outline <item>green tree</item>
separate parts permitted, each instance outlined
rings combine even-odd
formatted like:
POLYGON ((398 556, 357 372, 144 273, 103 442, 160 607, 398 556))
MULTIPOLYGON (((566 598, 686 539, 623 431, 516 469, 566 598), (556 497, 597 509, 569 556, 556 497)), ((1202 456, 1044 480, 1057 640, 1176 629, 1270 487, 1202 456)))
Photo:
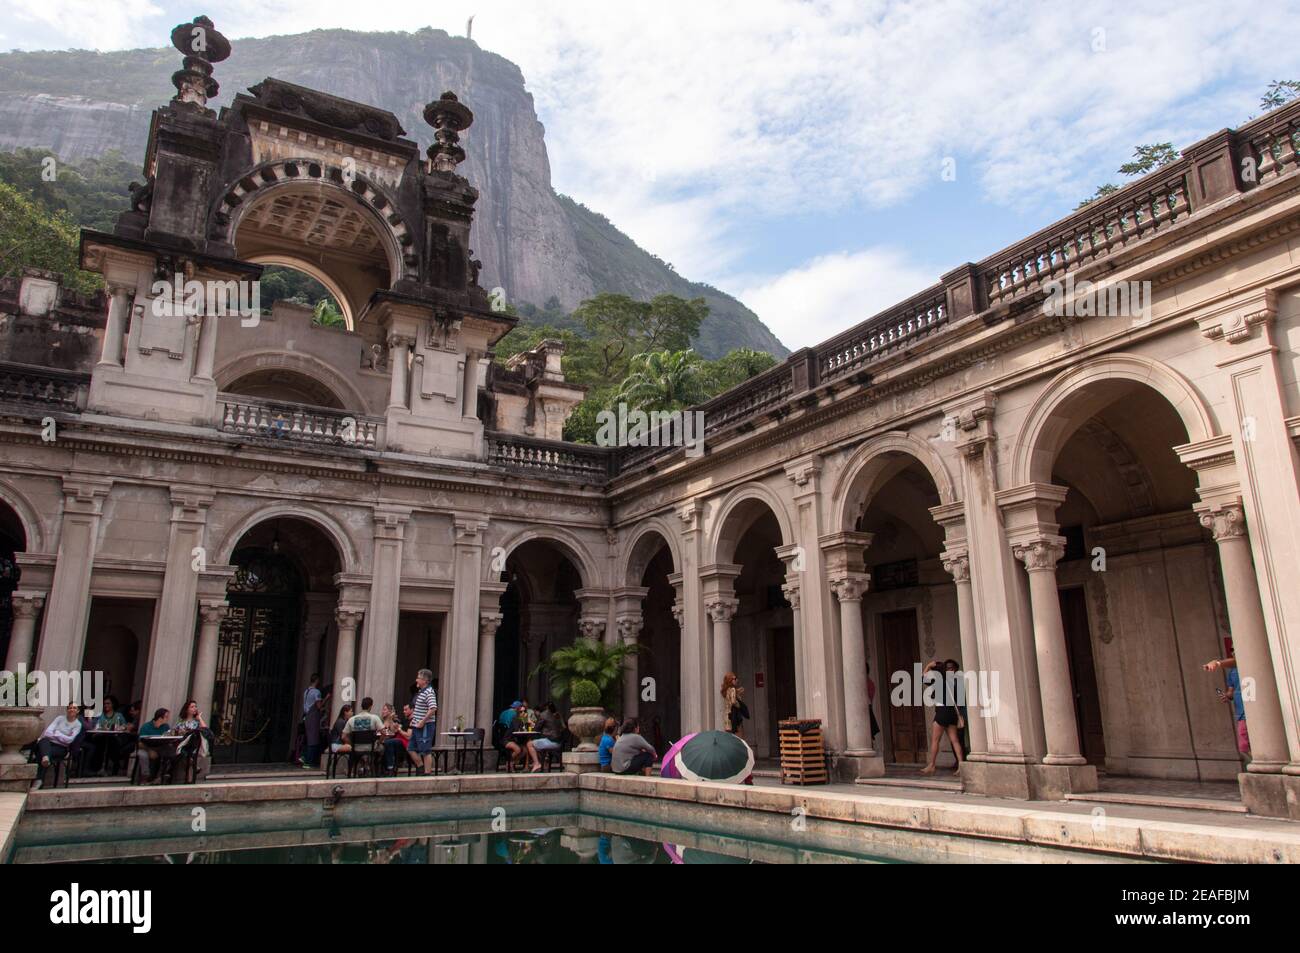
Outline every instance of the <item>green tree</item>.
POLYGON ((79 270, 79 229, 65 211, 50 212, 14 187, 0 182, 0 277, 18 277, 26 267, 57 273, 65 287, 83 294, 90 294, 102 288, 102 279, 97 275, 79 270))
POLYGON ((1300 95, 1300 81, 1294 80, 1274 80, 1260 99, 1260 108, 1267 111, 1281 106, 1300 95))
MULTIPOLYGON (((1120 166, 1117 171, 1121 174, 1130 177, 1142 175, 1175 161, 1182 155, 1170 142, 1141 144, 1135 148, 1133 160, 1120 166)), ((1120 186, 1109 182, 1098 187, 1093 196, 1076 205, 1076 210, 1085 206, 1098 199, 1118 191, 1120 186)))
POLYGON ((692 349, 677 351, 654 351, 638 354, 631 361, 630 374, 622 381, 615 401, 627 403, 630 408, 648 411, 681 409, 704 400, 707 395, 703 374, 703 361, 692 349))
POLYGON ((343 314, 339 309, 334 299, 331 297, 318 300, 313 310, 313 323, 323 327, 346 327, 346 320, 343 314))
POLYGON ((777 359, 770 354, 743 347, 734 349, 723 357, 705 364, 703 375, 705 387, 710 397, 736 386, 778 364, 777 359))
POLYGON ((649 302, 640 302, 622 294, 602 293, 581 303, 572 316, 581 321, 590 338, 593 361, 592 374, 602 383, 611 383, 626 377, 633 355, 653 350, 680 350, 688 347, 708 313, 708 307, 703 298, 688 300, 669 294, 658 295, 649 302))
POLYGON ((600 640, 578 637, 571 646, 557 649, 531 673, 530 678, 544 673, 548 676, 551 696, 562 699, 569 694, 571 683, 579 678, 593 682, 601 694, 602 705, 608 709, 618 709, 621 697, 622 675, 627 658, 639 651, 639 645, 631 643, 608 644, 600 640))

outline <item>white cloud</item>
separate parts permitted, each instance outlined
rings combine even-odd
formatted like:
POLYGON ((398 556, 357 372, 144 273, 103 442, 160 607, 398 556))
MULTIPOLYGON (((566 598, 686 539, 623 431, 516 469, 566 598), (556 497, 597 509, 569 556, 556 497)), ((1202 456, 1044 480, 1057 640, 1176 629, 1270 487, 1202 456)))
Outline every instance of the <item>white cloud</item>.
POLYGON ((736 293, 788 347, 792 349, 816 344, 935 283, 938 270, 932 266, 918 264, 894 248, 874 247, 854 252, 821 256, 771 279, 740 285, 736 293))

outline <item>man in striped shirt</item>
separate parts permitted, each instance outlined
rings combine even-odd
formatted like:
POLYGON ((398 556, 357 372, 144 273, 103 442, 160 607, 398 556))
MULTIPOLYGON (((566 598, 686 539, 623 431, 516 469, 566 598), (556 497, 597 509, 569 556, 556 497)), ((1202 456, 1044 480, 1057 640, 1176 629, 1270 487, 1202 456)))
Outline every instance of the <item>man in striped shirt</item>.
POLYGON ((416 679, 417 691, 412 701, 411 734, 408 746, 408 753, 420 774, 431 774, 433 769, 433 751, 435 736, 435 718, 437 709, 436 694, 432 686, 432 671, 426 668, 419 671, 416 679))

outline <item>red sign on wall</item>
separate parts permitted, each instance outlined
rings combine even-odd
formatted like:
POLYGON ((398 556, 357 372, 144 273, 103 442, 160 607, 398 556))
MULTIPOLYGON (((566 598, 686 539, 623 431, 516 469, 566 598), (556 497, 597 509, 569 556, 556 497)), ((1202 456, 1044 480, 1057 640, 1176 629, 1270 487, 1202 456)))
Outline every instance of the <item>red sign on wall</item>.
POLYGON ((758 688, 764 688, 764 675, 761 671, 755 674, 755 686, 758 688))

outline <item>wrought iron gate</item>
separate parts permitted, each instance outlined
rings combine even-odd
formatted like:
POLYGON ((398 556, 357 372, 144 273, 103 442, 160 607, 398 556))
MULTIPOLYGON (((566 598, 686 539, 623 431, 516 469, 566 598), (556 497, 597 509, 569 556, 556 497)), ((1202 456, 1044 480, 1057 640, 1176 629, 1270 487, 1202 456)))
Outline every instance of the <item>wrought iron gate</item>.
POLYGON ((302 605, 299 575, 285 559, 272 555, 255 555, 242 565, 228 587, 230 610, 220 629, 212 718, 217 737, 212 756, 217 763, 273 762, 287 759, 297 715, 294 678, 302 605))

